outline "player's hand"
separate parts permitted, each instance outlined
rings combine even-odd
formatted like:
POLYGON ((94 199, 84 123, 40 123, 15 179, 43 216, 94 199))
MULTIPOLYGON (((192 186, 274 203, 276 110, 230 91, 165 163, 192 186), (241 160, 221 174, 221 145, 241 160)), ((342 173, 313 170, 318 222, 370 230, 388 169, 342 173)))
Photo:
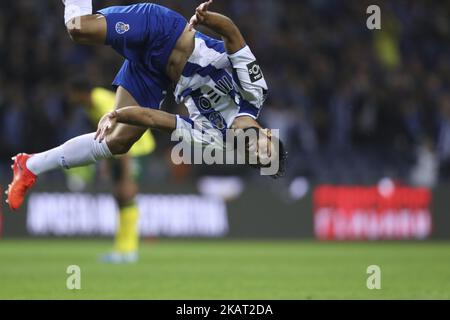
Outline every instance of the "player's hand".
POLYGON ((203 3, 198 6, 195 13, 191 18, 189 22, 189 31, 192 31, 193 28, 198 25, 203 23, 207 14, 209 6, 212 4, 213 0, 209 0, 209 1, 203 3))
POLYGON ((117 122, 117 111, 113 111, 104 115, 99 122, 95 138, 96 140, 98 137, 99 143, 103 141, 108 134, 112 131, 117 122))

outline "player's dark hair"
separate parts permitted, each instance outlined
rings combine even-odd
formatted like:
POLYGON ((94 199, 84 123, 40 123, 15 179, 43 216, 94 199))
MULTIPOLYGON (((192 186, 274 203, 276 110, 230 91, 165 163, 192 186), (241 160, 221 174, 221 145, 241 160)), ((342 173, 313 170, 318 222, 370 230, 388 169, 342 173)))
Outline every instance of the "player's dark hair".
MULTIPOLYGON (((285 175, 287 156, 288 153, 285 149, 284 145, 278 137, 272 136, 270 138, 272 142, 276 139, 278 142, 278 159, 279 167, 277 173, 276 173, 270 176, 275 179, 276 179, 285 175)), ((260 133, 260 129, 256 127, 250 127, 242 129, 244 133, 249 130, 255 130, 258 140, 260 133)), ((248 164, 251 166, 258 169, 264 167, 268 167, 269 165, 265 166, 259 163, 257 164, 248 164)), ((248 142, 249 143, 247 136, 245 141, 247 145, 248 142)))

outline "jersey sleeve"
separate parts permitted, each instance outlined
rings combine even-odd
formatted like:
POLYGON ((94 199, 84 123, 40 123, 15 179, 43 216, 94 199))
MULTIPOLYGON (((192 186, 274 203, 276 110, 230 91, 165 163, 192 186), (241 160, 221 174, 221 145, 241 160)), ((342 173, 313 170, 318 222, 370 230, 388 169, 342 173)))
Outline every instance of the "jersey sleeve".
POLYGON ((235 83, 241 98, 239 114, 244 114, 257 118, 260 110, 267 96, 268 88, 262 71, 255 57, 248 46, 245 47, 233 54, 227 55, 231 63, 233 71, 233 80, 235 83))

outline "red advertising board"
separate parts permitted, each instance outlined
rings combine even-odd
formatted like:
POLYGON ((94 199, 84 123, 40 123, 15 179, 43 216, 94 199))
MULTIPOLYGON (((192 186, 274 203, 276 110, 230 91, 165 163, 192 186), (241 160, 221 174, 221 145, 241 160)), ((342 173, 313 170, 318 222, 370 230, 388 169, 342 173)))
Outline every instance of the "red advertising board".
POLYGON ((321 185, 316 188, 313 195, 314 207, 314 230, 316 238, 323 240, 366 240, 389 239, 425 239, 431 234, 432 226, 432 218, 430 210, 431 196, 431 191, 425 188, 415 188, 404 186, 393 186, 387 193, 378 186, 341 186, 321 185))

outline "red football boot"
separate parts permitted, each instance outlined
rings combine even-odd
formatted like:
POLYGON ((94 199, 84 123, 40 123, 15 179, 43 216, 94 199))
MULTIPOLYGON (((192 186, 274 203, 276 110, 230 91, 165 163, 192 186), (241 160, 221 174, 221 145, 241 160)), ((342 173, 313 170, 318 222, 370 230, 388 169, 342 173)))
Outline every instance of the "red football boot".
POLYGON ((21 153, 13 157, 14 163, 11 167, 13 171, 13 181, 9 186, 6 192, 8 198, 6 200, 12 210, 17 210, 22 204, 24 200, 25 196, 27 192, 36 182, 37 176, 30 171, 26 166, 26 162, 32 155, 21 153))

